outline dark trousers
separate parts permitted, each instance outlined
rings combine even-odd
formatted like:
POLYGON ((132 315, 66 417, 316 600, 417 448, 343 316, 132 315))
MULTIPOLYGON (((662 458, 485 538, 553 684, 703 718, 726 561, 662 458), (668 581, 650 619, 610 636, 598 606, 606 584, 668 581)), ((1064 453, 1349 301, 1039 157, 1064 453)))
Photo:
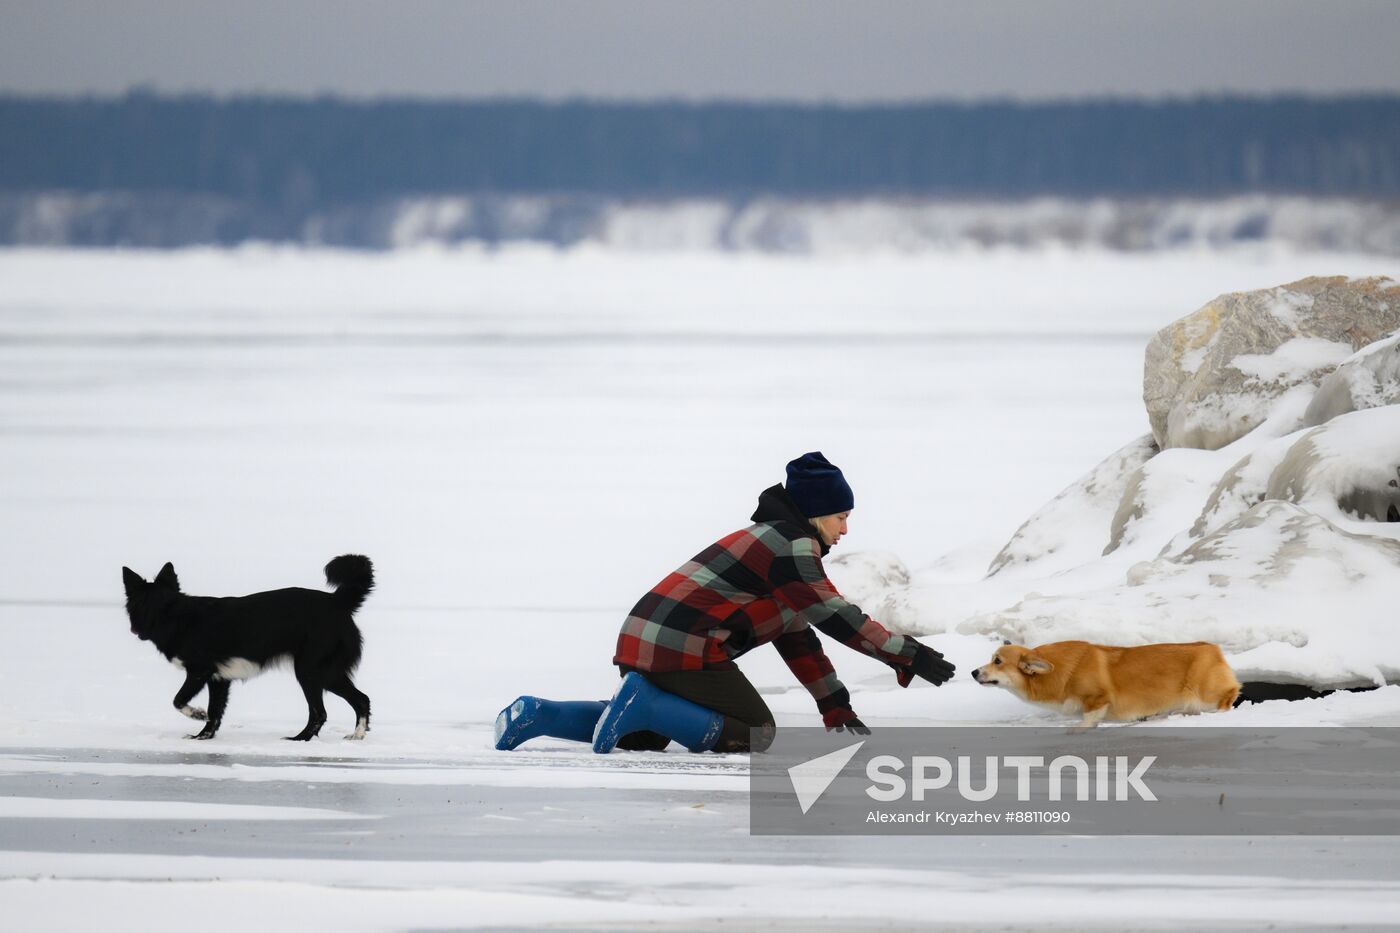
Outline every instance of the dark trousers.
MULTIPOLYGON (((724 721, 720 737, 713 750, 727 752, 764 751, 771 743, 775 727, 772 713, 750 681, 736 668, 715 670, 660 672, 637 671, 655 687, 724 715, 724 721), (759 729, 763 732, 751 744, 750 729, 759 729)), ((666 747, 671 740, 657 733, 644 731, 626 735, 618 743, 619 749, 658 751, 666 747)), ((625 676, 636 669, 620 665, 620 673, 625 676)))

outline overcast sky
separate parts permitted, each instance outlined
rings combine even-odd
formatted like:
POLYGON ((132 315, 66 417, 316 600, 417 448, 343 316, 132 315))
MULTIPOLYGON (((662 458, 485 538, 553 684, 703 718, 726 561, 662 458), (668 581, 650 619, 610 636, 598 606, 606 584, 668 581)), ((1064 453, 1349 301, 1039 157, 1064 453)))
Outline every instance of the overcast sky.
POLYGON ((666 2, 662 0, 492 0, 485 2, 434 0, 0 0, 0 92, 115 93, 140 84, 162 91, 332 93, 357 97, 396 95, 447 97, 518 96, 632 98, 662 97, 864 101, 945 98, 1183 95, 1205 92, 1278 93, 1400 92, 1400 3, 1395 0, 927 0, 774 0, 666 2))

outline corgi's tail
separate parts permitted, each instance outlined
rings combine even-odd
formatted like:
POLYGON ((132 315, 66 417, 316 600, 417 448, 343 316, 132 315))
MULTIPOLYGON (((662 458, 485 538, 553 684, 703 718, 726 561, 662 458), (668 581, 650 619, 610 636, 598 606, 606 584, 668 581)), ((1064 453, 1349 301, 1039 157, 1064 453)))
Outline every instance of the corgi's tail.
POLYGON ((335 588, 334 598, 337 604, 352 614, 358 610, 374 585, 372 562, 364 555, 342 555, 331 560, 325 567, 325 572, 328 583, 335 588))

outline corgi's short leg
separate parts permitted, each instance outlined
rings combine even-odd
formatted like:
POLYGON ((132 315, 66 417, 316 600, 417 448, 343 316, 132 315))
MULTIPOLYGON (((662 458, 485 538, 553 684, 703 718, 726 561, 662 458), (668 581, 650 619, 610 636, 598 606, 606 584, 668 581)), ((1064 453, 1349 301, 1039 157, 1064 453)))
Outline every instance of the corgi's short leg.
POLYGON ((1072 728, 1072 732, 1084 732, 1094 729, 1107 715, 1109 711, 1109 705, 1106 701, 1095 707, 1090 703, 1086 702, 1081 720, 1072 728))

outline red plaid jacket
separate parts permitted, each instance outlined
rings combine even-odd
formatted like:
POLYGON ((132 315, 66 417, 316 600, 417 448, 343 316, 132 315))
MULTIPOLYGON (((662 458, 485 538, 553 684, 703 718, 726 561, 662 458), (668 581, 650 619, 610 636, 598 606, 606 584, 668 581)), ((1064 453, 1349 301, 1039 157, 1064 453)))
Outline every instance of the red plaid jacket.
POLYGON ((676 570, 640 599, 621 628, 614 663, 647 672, 732 668, 734 659, 759 645, 772 642, 799 681, 811 692, 828 728, 855 719, 848 692, 837 677, 815 631, 902 670, 909 666, 919 645, 912 639, 891 633, 842 597, 825 574, 821 561, 826 549, 779 484, 762 493, 752 526, 722 538, 676 570))

